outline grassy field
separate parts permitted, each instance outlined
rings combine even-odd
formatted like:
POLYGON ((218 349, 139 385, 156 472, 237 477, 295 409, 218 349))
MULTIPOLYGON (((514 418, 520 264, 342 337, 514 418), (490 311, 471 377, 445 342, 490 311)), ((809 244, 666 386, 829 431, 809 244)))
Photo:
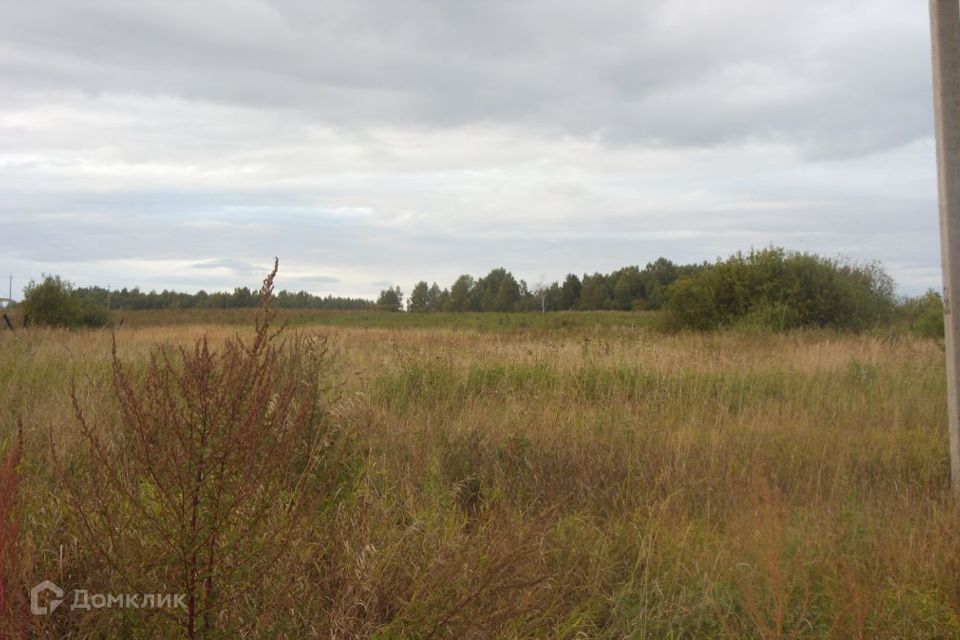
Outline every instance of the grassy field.
MULTIPOLYGON (((468 312, 446 313, 393 313, 374 310, 364 311, 308 310, 280 309, 278 313, 278 321, 295 327, 316 325, 320 326, 393 329, 436 329, 482 331, 539 330, 589 328, 599 326, 654 327, 661 316, 658 312, 590 311, 568 311, 544 313, 492 313, 468 312)), ((138 311, 113 310, 112 315, 114 323, 126 327, 149 327, 179 325, 228 324, 252 326, 257 313, 255 308, 225 310, 209 309, 177 310, 173 309, 138 311)), ((20 326, 23 318, 15 311, 10 314, 15 326, 20 326)))
MULTIPOLYGON (((669 335, 654 332, 648 315, 610 313, 443 315, 317 313, 290 316, 292 332, 326 336, 336 352, 325 372, 324 413, 334 439, 306 490, 307 508, 284 536, 293 552, 237 588, 206 634, 231 637, 524 638, 960 638, 960 510, 950 501, 942 341, 829 333, 669 335)), ((64 482, 100 492, 86 480, 95 470, 71 407, 71 386, 91 423, 117 426, 121 421, 111 381, 110 332, 37 330, 0 333, 0 420, 3 442, 11 442, 18 417, 23 419, 24 447, 17 511, 17 561, 7 577, 19 592, 47 578, 70 590, 123 592, 120 574, 155 571, 147 555, 114 549, 127 565, 116 567, 98 554, 66 494, 64 482)), ((249 337, 249 313, 226 315, 132 314, 116 334, 118 357, 134 374, 144 370, 155 344, 190 346, 204 333, 215 348, 237 332, 249 337)), ((119 608, 71 611, 65 605, 53 614, 19 621, 39 637, 183 637, 176 614, 119 608)), ((133 514, 116 513, 115 527, 142 527, 133 514)))

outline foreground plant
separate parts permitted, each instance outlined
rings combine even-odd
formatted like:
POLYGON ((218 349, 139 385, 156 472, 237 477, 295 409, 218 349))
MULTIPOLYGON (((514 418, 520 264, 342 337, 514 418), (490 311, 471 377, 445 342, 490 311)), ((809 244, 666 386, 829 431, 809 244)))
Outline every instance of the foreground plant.
POLYGON ((17 497, 20 480, 19 467, 22 456, 22 436, 18 430, 17 436, 9 442, 0 465, 0 634, 13 633, 23 624, 22 595, 14 588, 18 581, 16 543, 20 527, 17 511, 17 497))
POLYGON ((261 288, 262 311, 250 343, 235 335, 216 351, 203 336, 189 349, 155 348, 144 373, 125 369, 113 344, 113 384, 120 419, 104 425, 88 421, 75 390, 72 395, 76 418, 92 459, 87 480, 66 482, 72 510, 91 544, 132 593, 183 593, 183 608, 160 610, 190 638, 250 631, 259 612, 280 605, 285 582, 272 573, 287 553, 304 505, 304 493, 321 458, 325 433, 321 377, 329 357, 325 341, 296 336, 284 337, 271 327, 276 313, 270 308, 276 264, 261 288))

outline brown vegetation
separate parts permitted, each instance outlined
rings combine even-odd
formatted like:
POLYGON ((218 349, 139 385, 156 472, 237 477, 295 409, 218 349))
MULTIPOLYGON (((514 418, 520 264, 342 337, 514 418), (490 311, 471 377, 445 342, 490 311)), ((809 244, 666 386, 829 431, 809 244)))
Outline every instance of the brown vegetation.
MULTIPOLYGON (((196 635, 241 634, 280 637, 482 638, 673 637, 783 638, 824 637, 939 638, 960 635, 960 546, 955 539, 960 515, 949 495, 941 341, 818 332, 781 335, 732 333, 664 336, 639 327, 598 325, 470 330, 308 327, 287 339, 299 344, 321 334, 337 347, 338 358, 323 360, 321 379, 337 381, 337 389, 321 393, 323 454, 313 463, 284 450, 264 480, 264 493, 300 495, 295 517, 278 508, 257 520, 218 525, 220 531, 255 530, 259 546, 281 531, 287 552, 276 560, 220 547, 213 557, 239 560, 216 578, 214 615, 196 635)), ((164 480, 131 485, 96 498, 87 490, 112 470, 146 475, 157 462, 139 460, 148 449, 128 427, 135 412, 187 400, 165 384, 193 371, 216 370, 209 392, 230 406, 226 387, 251 390, 249 407, 262 405, 266 387, 221 372, 237 329, 226 325, 126 328, 115 335, 120 378, 138 383, 114 388, 110 333, 34 330, 0 335, 0 418, 11 425, 16 412, 25 416, 22 544, 33 549, 18 581, 51 578, 67 589, 126 591, 125 574, 144 592, 196 588, 198 603, 207 602, 187 554, 177 554, 146 516, 175 512, 160 491, 190 463, 171 464, 180 446, 175 421, 163 419, 144 431, 143 443, 167 433, 164 480), (110 537, 90 535, 80 513, 99 523, 106 508, 124 525, 110 537), (46 428, 50 428, 65 476, 49 470, 46 428), (115 447, 129 437, 124 453, 99 455, 83 443, 115 447), (86 427, 79 429, 70 409, 71 381, 86 427)), ((37 635, 87 637, 168 635, 179 621, 140 610, 61 611, 31 623, 37 635)), ((273 373, 275 389, 289 381, 286 365, 273 373)), ((188 540, 208 541, 205 531, 189 529, 188 540)), ((210 558, 200 544, 197 565, 210 558)), ((209 522, 230 520, 210 510, 209 522)))

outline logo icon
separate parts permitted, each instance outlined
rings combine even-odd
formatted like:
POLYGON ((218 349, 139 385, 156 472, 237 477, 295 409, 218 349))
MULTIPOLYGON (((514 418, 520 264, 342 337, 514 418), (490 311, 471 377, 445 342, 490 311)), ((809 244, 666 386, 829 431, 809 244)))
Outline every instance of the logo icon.
POLYGON ((30 590, 31 613, 35 615, 45 615, 53 613, 60 604, 62 604, 64 592, 58 585, 49 580, 44 580, 30 590), (41 596, 48 593, 53 596, 46 600, 46 604, 41 605, 41 596))

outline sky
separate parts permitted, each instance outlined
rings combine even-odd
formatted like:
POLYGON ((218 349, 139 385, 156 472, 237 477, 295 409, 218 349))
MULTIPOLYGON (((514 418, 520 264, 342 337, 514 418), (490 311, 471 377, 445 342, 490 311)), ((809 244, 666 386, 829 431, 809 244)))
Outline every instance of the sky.
POLYGON ((78 285, 210 291, 257 285, 277 255, 281 261, 277 287, 326 294, 372 297, 389 284, 408 290, 421 279, 447 286, 461 273, 481 275, 501 265, 533 286, 574 273, 604 272, 665 257, 693 263, 772 244, 858 262, 880 260, 906 295, 941 286, 927 4, 913 0, 482 0, 137 0, 0 0, 0 275, 14 274, 14 293, 42 274, 60 274, 78 285))

